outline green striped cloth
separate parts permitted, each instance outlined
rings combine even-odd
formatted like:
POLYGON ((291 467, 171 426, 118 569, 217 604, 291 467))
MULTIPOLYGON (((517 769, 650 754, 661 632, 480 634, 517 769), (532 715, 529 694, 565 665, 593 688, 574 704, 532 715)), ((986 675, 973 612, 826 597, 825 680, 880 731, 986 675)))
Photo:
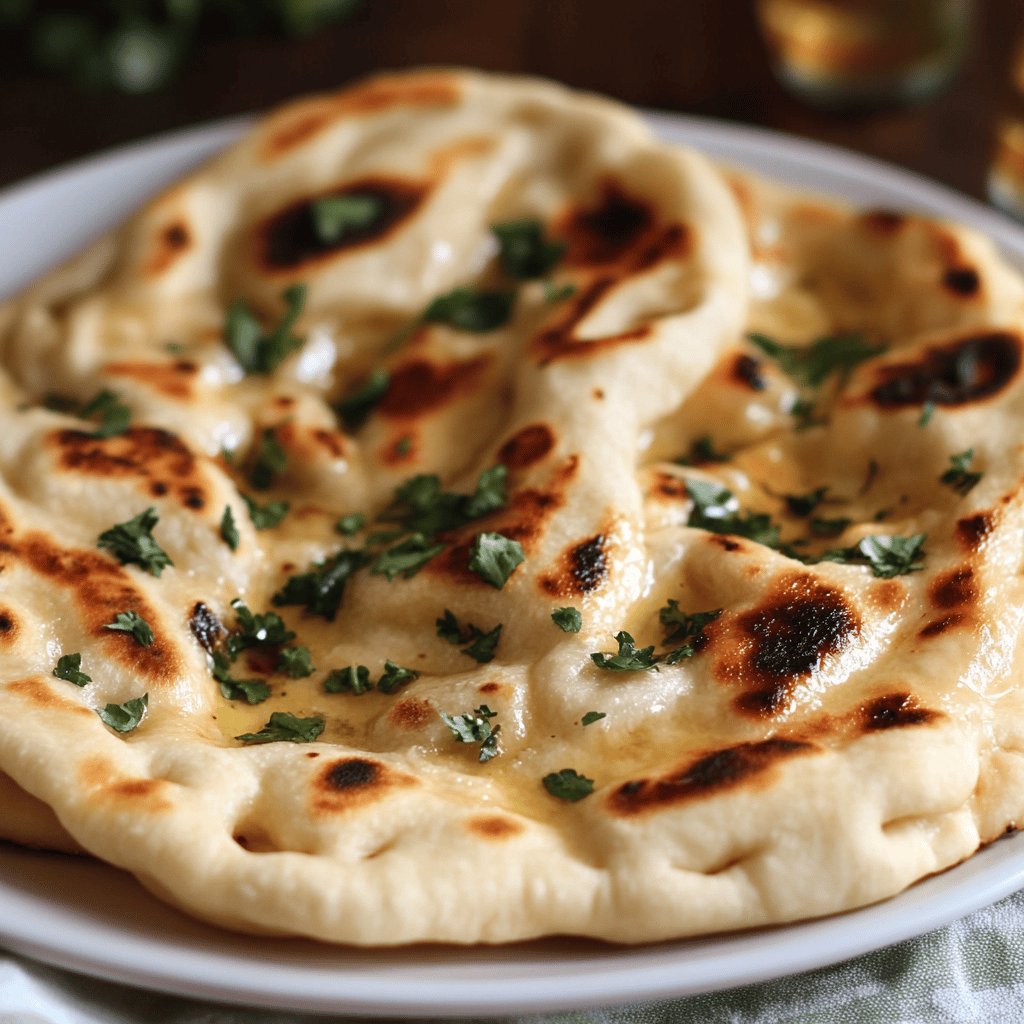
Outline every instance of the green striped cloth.
MULTIPOLYGON (((1024 891, 934 932, 836 966, 741 989, 647 1005, 565 1012, 539 1016, 493 1018, 501 1024, 702 1024, 962 1024, 1017 1024, 1024 1021, 1024 891)), ((354 1024, 357 1019, 337 1016, 319 1017, 225 1007, 144 992, 83 978, 0 952, 0 1024, 354 1024)))

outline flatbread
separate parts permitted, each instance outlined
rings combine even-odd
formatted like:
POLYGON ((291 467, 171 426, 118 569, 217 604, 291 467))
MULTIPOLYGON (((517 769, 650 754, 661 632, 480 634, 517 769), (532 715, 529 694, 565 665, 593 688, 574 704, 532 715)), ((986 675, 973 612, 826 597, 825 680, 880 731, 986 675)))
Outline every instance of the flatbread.
POLYGON ((446 71, 387 77, 290 106, 5 309, 0 358, 6 373, 0 492, 4 667, 0 685, 0 771, 53 811, 72 839, 196 916, 234 928, 360 944, 505 942, 559 932, 633 943, 797 919, 876 901, 961 860, 1018 822, 1024 798, 1019 671, 1021 626, 1020 359, 1024 288, 984 239, 947 224, 794 197, 661 143, 627 110, 544 83, 446 71), (416 474, 437 474, 446 492, 469 496, 495 465, 507 470, 507 501, 436 537, 443 549, 409 578, 353 571, 335 617, 272 602, 292 574, 368 540, 333 529, 339 515, 387 516, 396 489, 416 474), (522 282, 508 323, 480 333, 422 319, 434 298, 461 286, 504 286, 489 226, 534 217, 568 248, 546 278, 522 282), (209 662, 237 624, 236 597, 255 612, 276 611, 310 653, 313 674, 291 679, 264 647, 241 652, 231 672, 268 681, 272 696, 258 705, 223 697, 209 662), (299 349, 268 374, 244 374, 225 344, 225 316, 240 297, 274 325, 286 287, 306 285, 299 349), (310 242, 303 220, 310 201, 349 190, 387 196, 388 223, 333 247, 310 242), (788 347, 853 330, 876 352, 810 385, 743 337, 749 329, 788 347), (173 562, 156 577, 96 546, 101 533, 153 507, 153 535, 173 562), (82 404, 104 386, 132 408, 128 432, 97 439, 91 425, 40 405, 53 389, 82 404), (498 587, 470 567, 481 532, 517 540, 525 557, 498 587), (390 661, 420 674, 391 692, 325 692, 329 672, 361 664, 378 681, 390 661), (879 577, 858 546, 862 538, 927 536, 896 576, 879 577), (332 407, 384 366, 391 377, 361 426, 345 431, 332 407), (312 742, 246 742, 275 711, 324 722, 312 742), (251 491, 252 453, 270 428, 290 459, 268 491, 251 491), (239 491, 292 504, 280 526, 256 531, 239 491), (147 695, 148 709, 136 729, 116 733, 95 712, 147 695), (623 630, 658 664, 620 672, 606 667, 623 630), (675 649, 661 617, 721 610, 675 649), (726 487, 737 501, 699 519, 693 495, 702 482, 726 487), (105 627, 129 609, 153 627, 153 644, 105 627), (58 656, 80 652, 86 686, 53 677, 58 656), (493 660, 478 662, 466 651, 501 623, 493 660), (459 742, 441 713, 475 726, 478 742, 459 742), (849 521, 829 539, 812 534, 812 518, 849 521), (569 606, 582 613, 578 634, 551 620, 569 606), (941 481, 956 454, 974 483, 941 481), (221 536, 226 505, 238 526, 236 551, 221 536), (787 499, 820 491, 812 513, 787 499))

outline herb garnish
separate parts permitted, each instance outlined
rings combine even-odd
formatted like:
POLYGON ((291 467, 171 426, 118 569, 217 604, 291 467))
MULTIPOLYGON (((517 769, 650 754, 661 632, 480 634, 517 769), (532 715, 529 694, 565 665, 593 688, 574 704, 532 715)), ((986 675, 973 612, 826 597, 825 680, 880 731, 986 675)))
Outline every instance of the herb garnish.
POLYGON ((436 620, 436 632, 439 637, 456 646, 462 646, 462 652, 481 663, 488 663, 493 659, 503 626, 499 624, 486 633, 473 624, 462 625, 450 610, 445 609, 443 617, 436 620))
POLYGON ((338 401, 335 406, 335 410, 347 430, 354 431, 358 429, 365 423, 373 409, 386 393, 390 382, 390 373, 382 368, 376 368, 370 372, 358 388, 338 401))
POLYGON ((128 733, 137 728, 145 715, 148 705, 148 693, 138 698, 126 701, 122 704, 108 703, 103 709, 97 709, 96 713, 107 726, 119 733, 128 733))
POLYGON ((93 419, 98 416, 98 424, 91 436, 95 438, 107 438, 123 434, 128 430, 132 414, 130 407, 121 402, 115 393, 107 389, 102 389, 78 411, 78 417, 85 419, 93 419))
POLYGON ((516 567, 525 560, 525 553, 518 542, 499 533, 493 532, 485 532, 477 535, 473 542, 467 567, 496 589, 502 589, 516 567))
POLYGON ((110 551, 123 564, 137 564, 152 575, 159 577, 165 567, 174 565, 170 558, 153 537, 151 532, 159 520, 155 508, 151 507, 135 517, 123 523, 118 524, 100 534, 97 541, 97 547, 110 551))
POLYGON ((549 280, 545 280, 543 285, 544 289, 544 297, 546 302, 554 304, 572 296, 577 289, 575 284, 568 282, 558 285, 549 280))
POLYGON ((286 501, 274 501, 262 506, 243 492, 241 495, 247 507, 250 519, 255 529, 262 530, 273 528, 279 525, 290 509, 290 504, 286 501))
POLYGON ((419 672, 399 666, 390 660, 386 660, 383 673, 377 683, 377 688, 382 692, 391 694, 401 687, 419 678, 419 672))
POLYGON ((240 536, 237 525, 235 521, 232 509, 230 505, 226 505, 220 522, 220 536, 232 551, 237 550, 240 540, 240 536))
POLYGON ((779 528, 772 523, 769 515, 761 513, 741 512, 738 500, 727 488, 715 482, 687 479, 684 486, 695 505, 688 518, 687 525, 717 533, 741 536, 770 547, 777 547, 780 541, 779 528))
POLYGON ((92 678, 81 670, 82 653, 75 652, 61 656, 58 660, 52 674, 57 678, 67 681, 77 686, 81 687, 91 682, 92 678))
POLYGON ((304 646, 285 647, 280 651, 276 669, 286 674, 290 678, 294 679, 307 677, 312 674, 315 670, 312 664, 310 650, 304 646))
POLYGON ((306 296, 306 285, 296 284, 286 289, 282 295, 286 308, 279 324, 271 333, 265 334, 262 324, 243 299, 237 300, 228 311, 225 326, 225 338, 228 347, 246 374, 270 374, 294 351, 302 346, 304 340, 290 333, 302 311, 306 296))
POLYGON ((710 463, 718 463, 730 461, 730 455, 715 449, 710 435, 703 435, 693 440, 687 453, 674 460, 677 464, 685 466, 698 466, 710 463))
POLYGON ((792 515, 799 518, 808 517, 824 500, 829 488, 824 486, 801 495, 783 495, 787 510, 792 515))
POLYGON ((340 241, 346 234, 370 227, 384 211, 384 202, 380 196, 367 193, 349 193, 344 195, 327 196, 313 202, 309 209, 317 238, 324 244, 334 244, 340 241))
POLYGON ((632 635, 625 631, 620 631, 613 636, 618 644, 618 651, 613 655, 599 652, 591 654, 592 661, 601 669, 624 672, 633 671, 646 671, 657 668, 658 658, 654 656, 654 645, 637 649, 632 635))
POLYGON ((885 345, 870 343, 862 334, 854 333, 822 337, 806 346, 786 346, 761 333, 749 333, 748 340, 777 363, 782 370, 799 384, 816 390, 832 373, 844 378, 859 364, 885 351, 885 345))
POLYGON ((212 661, 211 671, 214 679, 218 682, 222 695, 228 700, 245 700, 249 705, 254 705, 267 699, 271 692, 267 683, 260 679, 236 679, 230 675, 230 662, 228 656, 220 651, 216 651, 211 655, 212 661))
POLYGON ((262 614, 255 614, 238 597, 231 602, 231 607, 236 611, 237 627, 227 638, 227 654, 233 659, 243 650, 253 647, 272 647, 286 644, 295 638, 296 634, 287 628, 283 620, 273 612, 262 614))
POLYGON ((568 768, 555 773, 551 773, 543 777, 542 783, 547 792, 554 797, 567 802, 576 802, 593 793, 594 784, 593 780, 579 774, 574 769, 568 768))
POLYGON ((248 475, 251 485, 258 490, 265 490, 272 486, 278 476, 286 469, 288 461, 288 453, 279 441, 274 427, 263 430, 258 443, 251 458, 248 475))
POLYGON ((909 536, 889 535, 871 535, 863 538, 853 547, 826 552, 819 560, 846 563, 863 563, 869 565, 876 577, 889 578, 921 570, 924 563, 915 560, 924 556, 923 546, 927 535, 921 533, 909 536))
POLYGON ((491 290, 479 289, 463 286, 437 297, 428 305, 422 316, 423 322, 442 323, 457 329, 477 333, 487 333, 504 325, 510 318, 516 295, 514 291, 491 290))
MULTIPOLYGON (((359 665, 334 670, 324 679, 324 688, 326 692, 333 693, 350 692, 358 695, 373 689, 374 685, 370 678, 367 666, 359 665)), ((399 666, 389 659, 385 663, 384 670, 375 687, 385 694, 393 693, 402 686, 417 679, 420 675, 416 671, 399 666)))
POLYGON ((669 599, 666 605, 659 610, 659 620, 665 632, 663 643, 667 645, 676 645, 674 649, 661 657, 666 663, 672 665, 686 658, 692 657, 697 651, 697 641, 702 635, 705 626, 719 618, 724 609, 717 609, 689 614, 681 611, 677 600, 669 599))
POLYGON ((829 518, 812 517, 809 522, 811 532, 814 536, 826 538, 839 536, 852 524, 853 520, 845 517, 829 518))
POLYGON ((500 725, 491 726, 489 719, 496 717, 497 713, 493 711, 486 705, 480 705, 471 713, 454 716, 439 710, 439 715, 459 743, 480 743, 479 761, 483 763, 493 758, 500 752, 498 746, 498 735, 501 729, 500 725))
POLYGON ((390 583, 398 574, 408 579, 420 571, 426 564, 443 550, 444 544, 432 543, 421 533, 411 533, 401 541, 379 554, 370 569, 372 574, 385 575, 390 583))
POLYGON ((606 713, 597 711, 589 711, 581 718, 581 724, 585 727, 607 717, 606 713))
POLYGON ((966 496, 977 484, 983 475, 981 472, 971 471, 968 468, 974 456, 974 451, 973 447, 950 457, 951 468, 945 471, 939 478, 940 482, 949 487, 962 496, 966 496))
POLYGON ((271 599, 276 606, 301 605, 311 614, 321 616, 330 622, 334 619, 340 606, 348 580, 353 573, 367 563, 368 557, 364 551, 343 549, 324 561, 315 563, 308 572, 290 577, 282 588, 271 599))
POLYGON ((499 265, 506 274, 521 280, 528 280, 544 277, 562 257, 566 248, 565 241, 545 239, 542 224, 539 220, 524 219, 491 225, 491 230, 499 242, 499 265))
POLYGON ((936 403, 931 400, 925 402, 922 408, 916 425, 921 428, 926 427, 933 417, 936 407, 936 403))
POLYGON ((365 527, 366 517, 361 513, 350 513, 339 518, 335 524, 335 530, 339 533, 345 536, 353 536, 365 527))
POLYGON ((555 609, 551 614, 551 619, 563 632, 570 633, 579 633, 582 627, 582 616, 579 610, 571 606, 555 609))
POLYGON ((268 721, 259 732, 242 734, 234 738, 248 744, 260 744, 283 741, 297 743, 314 742, 322 733, 325 726, 324 719, 320 716, 305 718, 282 712, 273 712, 268 721))
POLYGON ((153 644, 155 639, 151 626, 136 612, 132 610, 116 614, 114 622, 105 624, 103 628, 109 630, 130 633, 138 644, 145 646, 153 644))

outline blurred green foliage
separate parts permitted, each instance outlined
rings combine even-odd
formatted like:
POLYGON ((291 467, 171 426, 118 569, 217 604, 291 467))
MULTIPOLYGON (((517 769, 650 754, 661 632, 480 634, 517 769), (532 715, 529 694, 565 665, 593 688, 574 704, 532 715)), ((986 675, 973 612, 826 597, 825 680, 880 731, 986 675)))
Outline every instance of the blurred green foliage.
POLYGON ((0 0, 0 30, 21 35, 34 63, 42 69, 69 77, 80 88, 93 91, 107 89, 139 94, 156 91, 173 79, 193 52, 200 32, 232 35, 270 32, 292 36, 306 36, 345 18, 361 6, 362 0, 85 0, 50 4, 44 0, 0 0))

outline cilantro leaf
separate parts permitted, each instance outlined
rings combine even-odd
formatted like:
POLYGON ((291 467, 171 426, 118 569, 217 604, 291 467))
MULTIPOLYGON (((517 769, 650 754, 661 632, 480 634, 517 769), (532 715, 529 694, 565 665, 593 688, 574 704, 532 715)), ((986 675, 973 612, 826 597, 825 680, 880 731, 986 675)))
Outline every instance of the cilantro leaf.
POLYGON ((159 577, 165 567, 174 565, 170 558, 153 537, 151 532, 159 520, 155 508, 151 507, 135 517, 123 523, 117 524, 99 535, 97 542, 99 548, 109 550, 123 564, 137 564, 152 575, 159 577))
POLYGON ((307 677, 312 674, 315 670, 312 664, 310 650, 304 646, 284 647, 279 653, 276 669, 285 672, 289 678, 297 679, 307 677))
POLYGON ((507 502, 506 488, 507 484, 507 468, 502 463, 481 471, 473 494, 462 502, 461 514, 467 519, 472 520, 504 508, 507 502))
POLYGON ((885 345, 871 344, 862 334, 854 333, 823 337, 806 346, 785 346, 761 333, 749 333, 748 340, 777 363, 782 370, 799 384, 811 388, 818 388, 831 374, 839 374, 843 379, 859 364, 885 351, 885 345))
POLYGON ((501 464, 482 470, 472 495, 466 495, 442 490, 440 478, 433 474, 421 474, 411 477, 396 488, 391 506, 380 517, 381 521, 399 524, 404 530, 430 537, 456 529, 475 519, 505 507, 507 500, 506 493, 507 469, 501 464))
POLYGON ((390 583, 398 574, 407 579, 419 572, 426 564, 443 550, 444 544, 431 544, 422 533, 412 533, 403 540, 378 555, 370 570, 373 575, 385 575, 390 583))
POLYGON ((456 329, 476 333, 488 333, 506 324, 510 318, 516 295, 515 291, 486 290, 469 287, 459 287, 434 299, 427 307, 422 316, 423 321, 445 324, 456 329))
POLYGON ((352 574, 368 562, 368 556, 364 551, 343 549, 327 559, 314 564, 308 572, 291 576, 280 590, 272 596, 272 601, 276 606, 301 605, 311 614, 320 616, 329 621, 333 621, 341 604, 347 583, 352 574))
POLYGON ((105 724, 115 731, 122 734, 131 732, 141 723, 148 707, 148 693, 138 698, 129 700, 121 704, 108 703, 103 709, 97 709, 96 713, 105 724))
POLYGON ((266 682, 260 679, 237 679, 231 676, 229 659, 223 652, 215 651, 212 655, 212 675, 218 683, 222 695, 228 700, 244 700, 251 706, 269 698, 271 691, 266 682))
POLYGON ((285 289, 282 296, 286 308, 277 327, 269 333, 265 333, 261 323, 243 299, 237 300, 228 310, 225 325, 225 339, 228 347, 246 374, 271 374, 294 351, 302 346, 304 340, 290 333, 302 311, 306 296, 306 285, 298 284, 285 289))
POLYGON ((463 646, 462 652, 481 663, 488 663, 493 659, 503 627, 500 623, 490 631, 485 633, 472 623, 462 626, 450 610, 445 609, 443 616, 436 620, 436 630, 439 637, 456 646, 463 646))
POLYGON ((273 742, 282 742, 305 743, 315 741, 322 733, 325 726, 324 720, 320 715, 307 718, 296 716, 286 712, 272 712, 268 721, 259 732, 238 735, 234 738, 248 744, 261 744, 273 742))
POLYGON ((788 512, 795 517, 806 518, 818 507, 825 498, 829 487, 821 487, 801 495, 782 495, 788 512))
POLYGON ((81 687, 91 682, 92 678, 80 670, 82 657, 80 653, 76 652, 61 656, 58 660, 52 674, 57 678, 70 682, 77 686, 81 687))
POLYGON ((348 692, 359 695, 369 691, 372 687, 368 667, 361 665, 351 665, 344 668, 332 670, 325 678, 323 686, 325 691, 329 693, 339 693, 348 692))
POLYGON ((130 633, 139 645, 146 646, 153 644, 155 639, 151 626, 136 612, 132 610, 116 614, 114 622, 105 624, 103 628, 109 630, 130 633))
POLYGON ((579 774, 574 769, 569 768, 544 776, 541 781, 547 792, 558 799, 568 802, 576 802, 588 796, 593 792, 594 784, 593 780, 579 774))
POLYGON ((722 608, 689 614, 681 611, 677 600, 669 599, 666 605, 659 609, 659 620, 665 632, 664 644, 680 643, 698 638, 703 632, 705 626, 719 618, 723 610, 722 608))
POLYGON ((545 280, 543 284, 545 301, 551 304, 559 302, 574 295, 577 289, 576 285, 570 282, 566 282, 560 285, 555 284, 549 280, 545 280))
POLYGON ((383 673, 377 683, 377 688, 382 692, 391 694, 401 687, 419 678, 420 672, 399 666, 390 660, 386 660, 383 673))
POLYGON ((579 633, 582 627, 582 616, 579 610, 571 606, 555 609, 551 614, 551 619, 563 632, 570 633, 579 633))
POLYGON ((974 449, 970 448, 962 452, 950 456, 951 468, 945 471, 939 478, 940 482, 949 487, 961 496, 965 496, 975 487, 982 477, 982 472, 970 471, 968 468, 974 456, 974 449))
POLYGON ((632 635, 625 631, 619 631, 614 637, 618 644, 617 654, 592 653, 591 658, 598 667, 605 670, 626 672, 631 671, 645 671, 656 668, 658 659, 654 655, 654 645, 639 649, 635 645, 632 635))
POLYGON ((820 560, 847 563, 864 563, 870 566, 875 576, 881 578, 890 578, 921 570, 924 564, 916 560, 925 554, 923 547, 928 535, 921 533, 908 536, 890 535, 872 535, 862 538, 856 546, 826 552, 820 560))
POLYGON ((730 461, 730 454, 716 450, 710 435, 703 435, 693 440, 687 453, 674 460, 677 464, 685 466, 698 466, 710 463, 718 463, 730 461))
POLYGON ((327 196, 313 202, 309 208, 315 232, 319 241, 328 245, 337 243, 346 235, 369 227, 384 213, 384 201, 379 195, 354 192, 341 195, 327 196))
POLYGON ((84 419, 93 419, 98 416, 98 425, 91 436, 95 438, 107 438, 123 434, 128 430, 132 413, 130 407, 121 402, 115 393, 107 389, 102 389, 78 411, 78 416, 84 419))
POLYGON ((258 490, 265 490, 272 486, 278 476, 287 468, 288 454, 286 450, 281 444, 274 428, 268 428, 263 430, 258 443, 251 457, 248 475, 251 485, 258 490))
POLYGON ((262 530, 273 528, 279 525, 290 509, 290 504, 286 501, 274 501, 262 506, 249 496, 243 493, 242 497, 248 509, 250 519, 255 529, 262 530))
POLYGON ((236 630, 227 637, 227 649, 230 657, 234 658, 243 650, 253 647, 271 647, 286 644, 295 638, 296 634, 287 628, 282 619, 274 613, 254 614, 241 600, 236 598, 230 603, 237 616, 236 630))
POLYGON ((835 537, 840 535, 852 524, 853 520, 845 517, 829 518, 812 517, 809 523, 811 533, 818 537, 835 537))
POLYGON ((361 513, 350 513, 339 518, 335 524, 335 531, 345 536, 353 536, 363 529, 367 518, 361 513))
POLYGON ((547 274, 563 256, 566 249, 566 243, 562 241, 545 239, 542 224, 539 220, 523 219, 491 225, 491 230, 499 242, 499 264, 505 273, 521 280, 541 278, 547 274))
POLYGON ((727 488, 715 482, 687 479, 685 483, 687 492, 695 505, 688 518, 687 525, 717 533, 742 536, 769 547, 778 547, 780 540, 779 529, 767 514, 741 512, 738 500, 727 488))
POLYGON ((936 403, 932 400, 928 400, 923 405, 917 423, 918 427, 923 428, 927 426, 931 420, 936 409, 936 403))
POLYGON ((226 505, 220 523, 220 536, 232 551, 237 550, 240 540, 240 535, 234 518, 232 509, 230 505, 226 505))
POLYGON ((390 384, 390 373, 382 368, 376 368, 370 372, 358 388, 340 399, 335 405, 335 409, 345 428, 351 432, 357 430, 365 423, 373 409, 384 396, 390 384))
POLYGON ((526 559, 520 543, 497 532, 485 532, 477 535, 473 542, 467 567, 496 589, 502 589, 516 567, 526 559))
POLYGON ((454 716, 439 710, 439 715, 459 743, 480 743, 479 761, 483 763, 493 758, 500 752, 498 746, 498 735, 500 731, 500 725, 491 726, 490 720, 498 714, 482 704, 470 713, 454 716))
POLYGON ((597 711, 589 711, 581 718, 581 724, 585 727, 607 717, 606 713, 597 711))

